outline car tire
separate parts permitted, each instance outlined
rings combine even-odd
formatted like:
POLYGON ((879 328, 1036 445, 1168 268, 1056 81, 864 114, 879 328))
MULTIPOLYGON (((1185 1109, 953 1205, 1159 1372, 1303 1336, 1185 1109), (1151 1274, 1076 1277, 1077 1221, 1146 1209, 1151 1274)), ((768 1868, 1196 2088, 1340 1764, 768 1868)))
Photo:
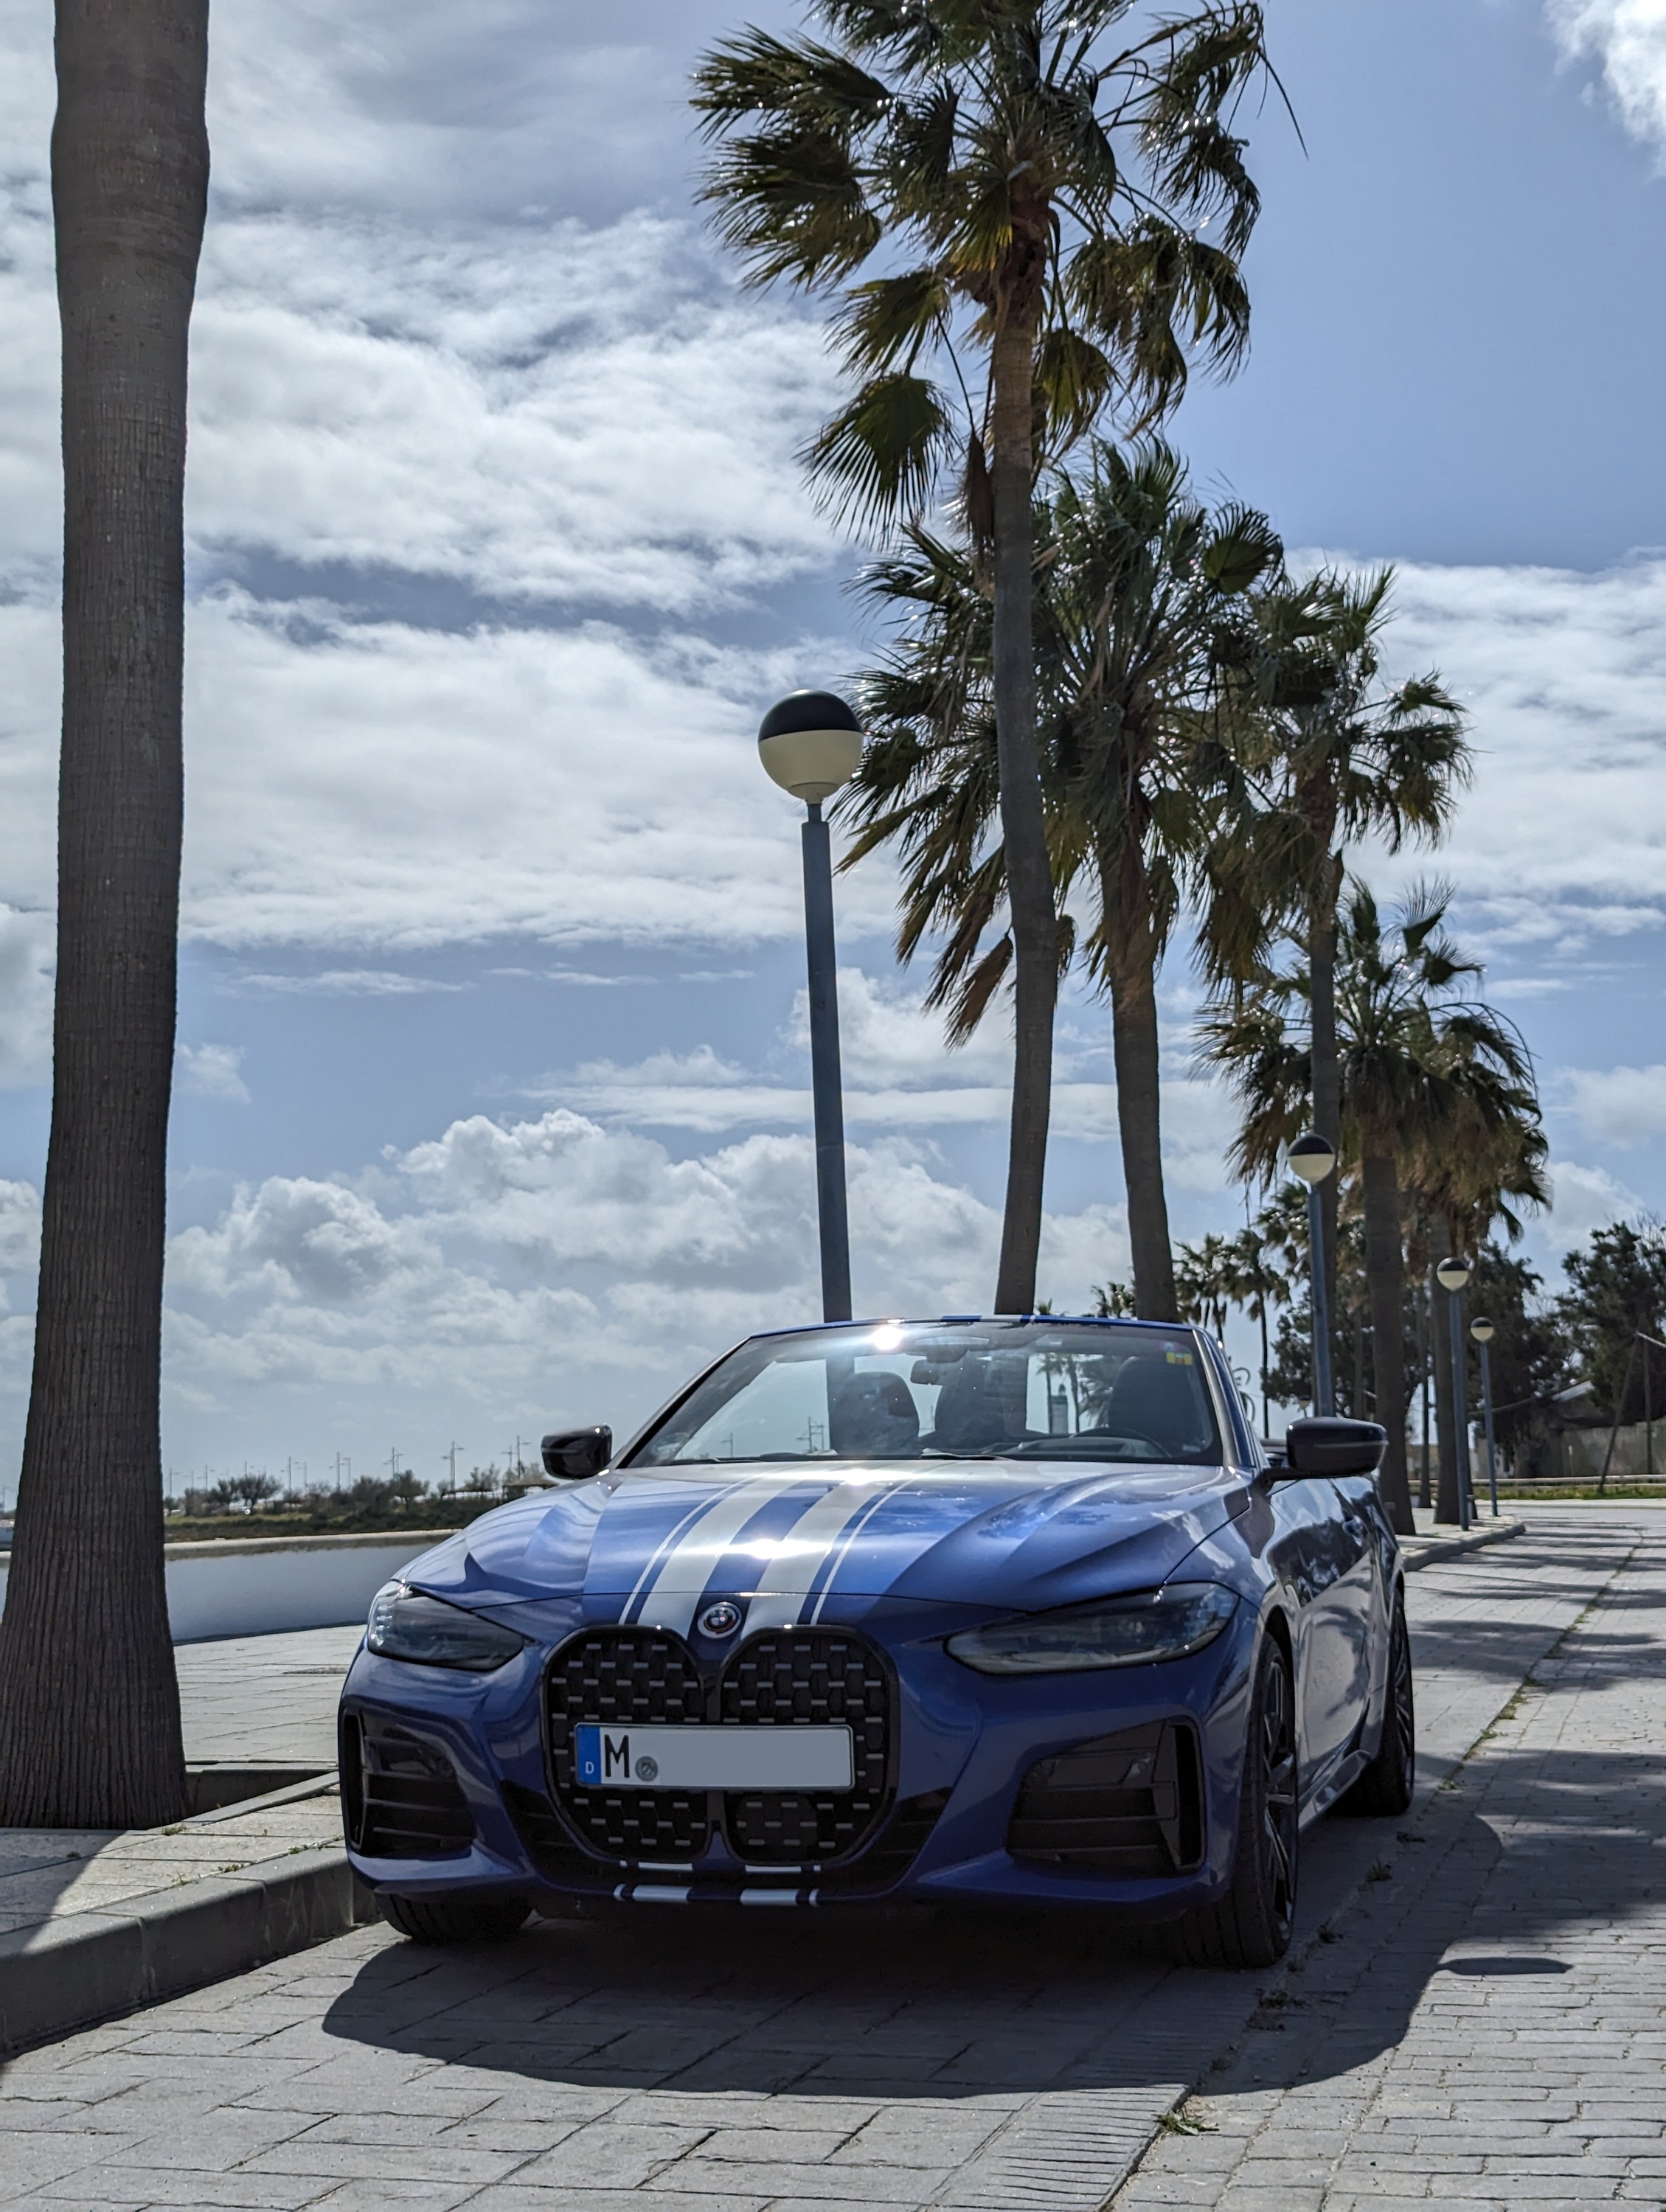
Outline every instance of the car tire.
POLYGON ((1415 1776, 1415 1713, 1412 1661, 1403 1601, 1396 1598, 1391 1626, 1384 1713, 1378 1750, 1341 1802, 1341 1809, 1348 1814, 1366 1817, 1389 1817, 1404 1814, 1412 1804, 1415 1776))
POLYGON ((531 1909, 526 1899, 514 1897, 418 1897, 384 1894, 378 1900, 386 1923, 411 1941, 429 1945, 504 1942, 514 1936, 526 1922, 531 1909))
POLYGON ((1293 1922, 1298 1852, 1298 1799, 1293 1678, 1288 1656, 1279 1642, 1268 1636, 1262 1643, 1256 1667, 1240 1799, 1237 1842, 1231 1887, 1220 1901, 1190 1913, 1178 1926, 1178 1954, 1186 1965, 1236 1971, 1262 1969, 1274 1964, 1287 1949, 1293 1922))

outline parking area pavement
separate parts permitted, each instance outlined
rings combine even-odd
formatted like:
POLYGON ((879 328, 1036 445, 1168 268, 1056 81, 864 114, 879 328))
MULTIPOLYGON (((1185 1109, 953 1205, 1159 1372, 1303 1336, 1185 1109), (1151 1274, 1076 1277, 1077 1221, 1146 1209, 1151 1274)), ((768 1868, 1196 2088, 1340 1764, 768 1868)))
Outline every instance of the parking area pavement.
POLYGON ((1546 2143, 1578 2102, 1568 2069, 1552 2080, 1574 1997, 1585 2080, 1613 2065, 1612 2112, 1627 2103, 1630 2057, 1658 2033, 1662 2003, 1628 1947, 1649 1911, 1635 1893, 1659 1780, 1661 1536, 1646 1512, 1535 1516, 1529 1537, 1426 1569, 1409 1585, 1428 1754, 1420 1810, 1402 1823, 1331 1820, 1308 1832, 1296 1973, 1227 1977, 1166 1968, 1079 1920, 945 1919, 925 1925, 643 1909, 624 1923, 540 1923, 509 1946, 436 1954, 372 1929, 15 2060, 0 2071, 0 2203, 46 2206, 463 2207, 496 2212, 841 2212, 857 2206, 1097 2212, 1106 2201, 1290 2207, 1382 2200, 1399 2159, 1422 2199, 1465 2125, 1510 2136, 1524 2102, 1546 2143), (1512 2032, 1529 2035, 1474 2092, 1452 2083, 1465 2051, 1512 2032), (1297 2184, 1274 2147, 1325 2116, 1329 2135, 1292 2153, 1315 2167, 1297 2184), (1462 1960, 1552 1956, 1566 1972, 1481 1972, 1462 1960), (1520 1863, 1520 1902, 1505 1906, 1499 1868, 1520 1863), (1162 2118, 1213 2132, 1153 2136, 1162 2118), (1182 2100, 1207 2077, 1201 2115, 1182 2100))
POLYGON ((1112 2201, 1116 2212, 1180 2205, 1229 2212, 1383 2212, 1414 2204, 1517 2209, 1606 2202, 1666 2205, 1666 1515, 1620 1508, 1581 1520, 1639 1534, 1633 1554, 1500 1717, 1474 1757, 1416 1816, 1412 1844, 1381 1884, 1370 1884, 1272 1996, 1112 2201))
POLYGON ((362 1637, 362 1624, 180 1645, 175 1651, 187 1762, 331 1769, 336 1764, 336 1711, 341 1681, 362 1637))

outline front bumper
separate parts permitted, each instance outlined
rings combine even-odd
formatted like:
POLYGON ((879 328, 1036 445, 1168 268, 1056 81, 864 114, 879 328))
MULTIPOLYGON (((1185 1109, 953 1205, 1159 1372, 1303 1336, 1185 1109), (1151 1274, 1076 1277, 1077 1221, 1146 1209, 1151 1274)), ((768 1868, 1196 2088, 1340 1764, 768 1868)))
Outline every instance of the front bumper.
MULTIPOLYGON (((345 1682, 342 1706, 344 1796, 352 1864, 377 1889, 413 1895, 514 1892, 550 1911, 584 1899, 751 1906, 829 1905, 889 1898, 1109 1908, 1129 1918, 1164 1920, 1219 1894, 1230 1876, 1235 1844, 1249 1685, 1258 1625, 1252 1607, 1243 1604, 1225 1633, 1190 1659, 1092 1674, 1005 1678, 980 1677, 946 1656, 941 1637, 963 1623, 871 1613, 846 1625, 880 1649, 895 1674, 892 1780, 885 1814, 853 1856, 824 1863, 751 1865, 733 1850, 719 1818, 695 1856, 629 1860, 598 1852, 562 1812, 552 1768, 543 1686, 560 1633, 485 1678, 379 1658, 362 1650, 345 1682), (1038 1763, 1143 1731, 1172 1767, 1177 1737, 1195 1747, 1195 1807, 1183 1864, 1158 1872, 1149 1855, 1113 1854, 1110 1867, 1012 1848, 1014 1813, 1038 1763)), ((1031 1820, 1018 1839, 1054 1832, 1031 1820)))

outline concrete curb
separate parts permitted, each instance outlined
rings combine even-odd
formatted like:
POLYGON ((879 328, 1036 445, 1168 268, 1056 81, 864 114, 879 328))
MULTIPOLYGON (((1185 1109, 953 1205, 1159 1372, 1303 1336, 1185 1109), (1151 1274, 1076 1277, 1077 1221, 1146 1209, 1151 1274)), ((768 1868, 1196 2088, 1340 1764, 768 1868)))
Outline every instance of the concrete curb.
POLYGON ((1485 1527, 1438 1538, 1411 1540, 1414 1548, 1402 1541, 1401 1548, 1405 1571, 1414 1571, 1430 1565, 1527 1534, 1527 1522, 1517 1519, 1494 1522, 1485 1527))
POLYGON ((354 1876, 343 1848, 333 1846, 295 1852, 261 1864, 236 1877, 214 1877, 122 1900, 106 1911, 70 1914, 0 1936, 0 2054, 15 2052, 246 1971, 342 1934, 377 1917, 373 1900, 354 1876))

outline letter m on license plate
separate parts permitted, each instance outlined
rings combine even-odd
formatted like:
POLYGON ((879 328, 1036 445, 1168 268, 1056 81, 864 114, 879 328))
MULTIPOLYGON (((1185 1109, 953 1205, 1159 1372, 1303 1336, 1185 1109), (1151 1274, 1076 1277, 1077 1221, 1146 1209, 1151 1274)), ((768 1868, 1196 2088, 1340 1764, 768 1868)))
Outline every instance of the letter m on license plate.
POLYGON ((576 1784, 584 1789, 817 1790, 849 1790, 854 1785, 854 1745, 848 1725, 737 1726, 733 1725, 623 1726, 585 1723, 574 1728, 573 1741, 576 1784))

